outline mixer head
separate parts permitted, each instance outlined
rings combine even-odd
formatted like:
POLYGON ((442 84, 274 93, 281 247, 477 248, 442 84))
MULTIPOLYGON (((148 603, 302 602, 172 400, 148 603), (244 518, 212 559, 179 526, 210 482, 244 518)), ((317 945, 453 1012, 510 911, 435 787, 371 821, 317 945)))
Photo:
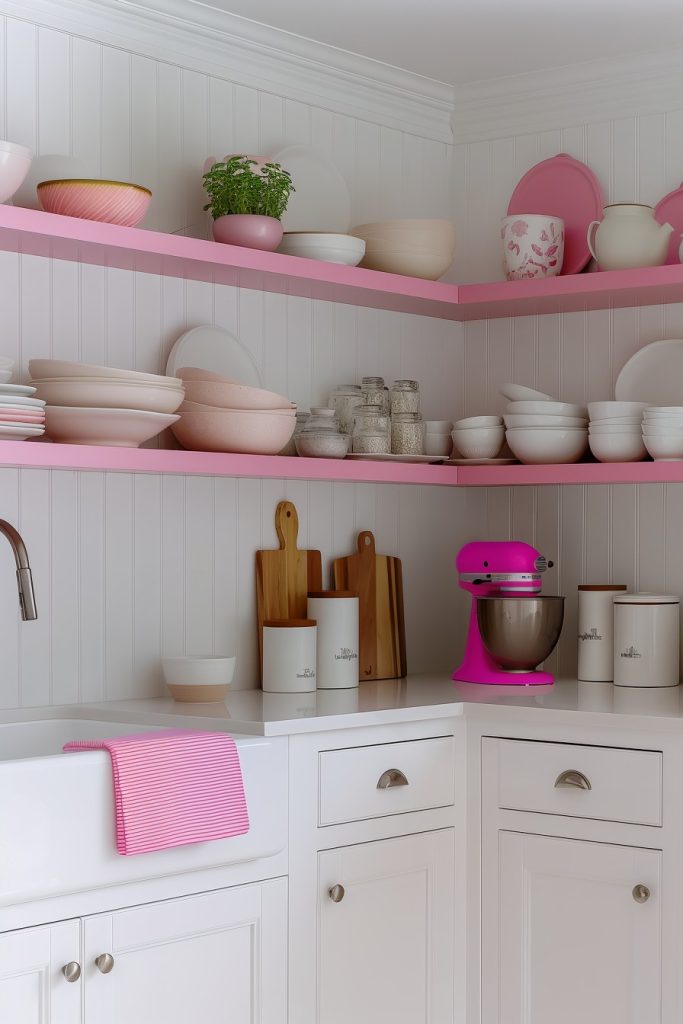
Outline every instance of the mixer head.
POLYGON ((480 597, 504 594, 535 594, 541 590, 541 574, 552 565, 531 545, 518 541, 480 541, 466 544, 457 555, 456 562, 460 586, 472 594, 480 597))

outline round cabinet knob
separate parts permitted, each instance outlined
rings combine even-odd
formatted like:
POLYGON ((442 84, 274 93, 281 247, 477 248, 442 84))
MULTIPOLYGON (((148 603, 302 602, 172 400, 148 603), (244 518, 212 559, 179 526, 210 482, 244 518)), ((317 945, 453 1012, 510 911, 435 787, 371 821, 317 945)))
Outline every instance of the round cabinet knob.
POLYGON ((78 981, 81 975, 81 967, 79 963, 73 960, 62 967, 62 972, 67 982, 72 983, 78 981))
POLYGON ((106 975, 112 971, 115 963, 114 957, 110 953, 105 953, 98 956, 94 961, 96 966, 101 973, 106 975))
POLYGON ((336 884, 328 890, 328 894, 331 900, 335 903, 340 903, 344 898, 345 894, 345 890, 344 886, 340 884, 336 884))
POLYGON ((640 904, 647 902, 651 894, 649 888, 645 885, 640 883, 633 887, 632 893, 633 899, 640 904))

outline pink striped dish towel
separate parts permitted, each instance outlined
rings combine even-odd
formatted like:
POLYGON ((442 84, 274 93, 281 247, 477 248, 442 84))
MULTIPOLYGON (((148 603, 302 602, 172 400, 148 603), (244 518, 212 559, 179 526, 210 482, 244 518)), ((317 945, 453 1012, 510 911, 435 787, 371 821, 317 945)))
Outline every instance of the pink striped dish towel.
POLYGON ((114 786, 117 852, 122 855, 133 855, 241 835, 249 831, 249 820, 238 750, 233 738, 227 734, 168 729, 113 738, 71 741, 63 747, 65 752, 105 749, 111 754, 114 786))

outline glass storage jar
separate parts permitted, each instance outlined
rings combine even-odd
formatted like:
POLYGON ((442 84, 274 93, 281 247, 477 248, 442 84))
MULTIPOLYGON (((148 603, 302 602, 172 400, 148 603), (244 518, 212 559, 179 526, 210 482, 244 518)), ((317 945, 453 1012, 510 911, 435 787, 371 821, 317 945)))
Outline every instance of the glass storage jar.
POLYGON ((364 403, 364 397, 359 385, 344 384, 335 387, 330 396, 329 405, 335 412, 339 421, 341 432, 352 435, 355 409, 364 403))
POLYGON ((310 416, 302 427, 302 431, 308 432, 313 431, 328 431, 339 432, 340 428, 340 422, 335 413, 334 409, 326 407, 313 407, 310 412, 310 416))
POLYGON ((419 382, 412 380, 396 380, 392 386, 391 391, 391 413, 392 417, 397 414, 410 413, 419 414, 420 410, 420 399, 419 382))
POLYGON ((355 415, 353 437, 353 452, 360 454, 389 454, 391 450, 391 422, 389 416, 384 414, 379 405, 367 405, 358 408, 355 415))
POLYGON ((365 405, 379 405, 382 412, 388 415, 390 411, 390 396, 388 388, 385 385, 384 378, 380 377, 363 377, 361 381, 361 389, 365 405))
POLYGON ((420 418, 419 414, 414 412, 403 412, 392 416, 391 425, 391 450, 392 454, 409 455, 424 455, 425 423, 420 418))

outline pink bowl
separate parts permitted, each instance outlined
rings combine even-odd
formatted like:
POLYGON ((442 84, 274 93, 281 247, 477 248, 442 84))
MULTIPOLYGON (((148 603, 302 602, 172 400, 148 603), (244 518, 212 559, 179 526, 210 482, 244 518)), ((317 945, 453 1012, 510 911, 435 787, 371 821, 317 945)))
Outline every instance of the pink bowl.
POLYGON ((273 455, 278 454, 291 438, 296 424, 294 411, 289 415, 283 415, 283 410, 270 410, 266 411, 215 409, 188 410, 180 408, 180 420, 171 427, 176 439, 188 450, 273 455))
POLYGON ((138 224, 145 215, 151 201, 152 192, 141 186, 127 183, 92 179, 65 179, 42 182, 37 187, 37 194, 43 209, 52 213, 132 227, 138 224))
POLYGON ((214 381, 185 381, 185 396, 188 401, 221 408, 262 410, 269 409, 292 409, 292 403, 284 396, 265 390, 234 383, 222 383, 214 381))

